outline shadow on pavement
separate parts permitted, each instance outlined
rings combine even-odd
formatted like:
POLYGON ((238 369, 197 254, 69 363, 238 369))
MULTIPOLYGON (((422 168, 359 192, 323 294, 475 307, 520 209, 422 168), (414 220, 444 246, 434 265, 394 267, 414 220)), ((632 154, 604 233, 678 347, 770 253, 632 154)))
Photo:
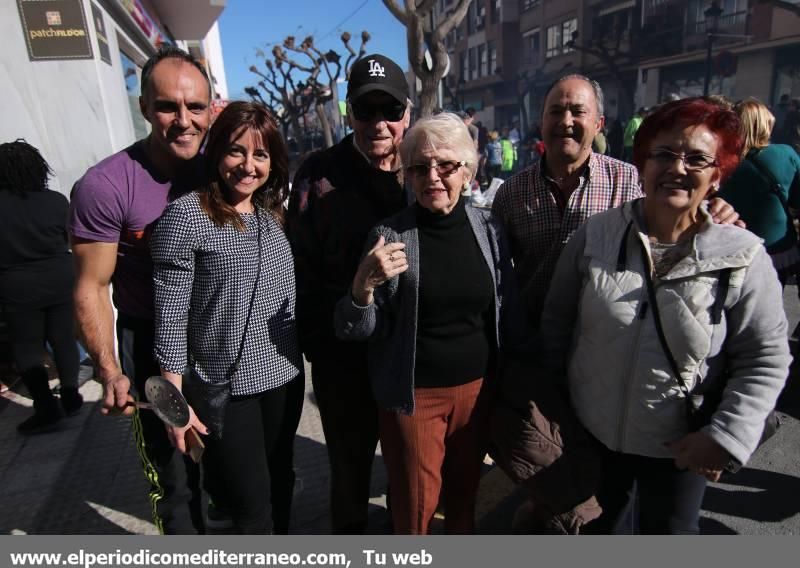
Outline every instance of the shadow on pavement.
POLYGON ((785 474, 756 469, 744 468, 734 475, 726 475, 720 480, 720 484, 708 487, 703 506, 704 510, 726 515, 750 519, 760 522, 778 523, 800 512, 800 478, 785 474))
POLYGON ((78 443, 64 465, 58 481, 52 488, 32 528, 36 534, 137 534, 156 532, 151 522, 151 514, 147 496, 148 488, 134 444, 130 418, 102 416, 99 411, 100 404, 96 403, 84 411, 92 412, 85 424, 78 443))
POLYGON ((701 535, 734 535, 738 533, 724 524, 714 519, 706 518, 701 517, 699 525, 701 535))

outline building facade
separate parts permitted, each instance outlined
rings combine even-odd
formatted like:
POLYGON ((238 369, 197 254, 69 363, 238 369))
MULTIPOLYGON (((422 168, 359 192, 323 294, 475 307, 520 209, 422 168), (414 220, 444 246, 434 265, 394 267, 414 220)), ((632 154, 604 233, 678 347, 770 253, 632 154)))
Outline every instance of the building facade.
POLYGON ((4 47, 0 69, 0 93, 5 103, 0 129, 0 142, 24 138, 39 149, 55 171, 50 187, 68 195, 73 184, 91 165, 147 135, 149 126, 140 115, 138 101, 142 66, 162 43, 172 43, 194 54, 205 65, 212 83, 213 96, 221 100, 227 98, 224 61, 216 22, 225 5, 224 0, 8 0, 0 3, 0 33, 4 47))
MULTIPOLYGON (((446 41, 452 65, 443 87, 442 107, 452 109, 475 108, 484 124, 495 129, 518 120, 523 130, 538 124, 542 110, 542 96, 554 79, 569 73, 583 73, 599 81, 605 93, 605 114, 608 120, 627 120, 638 107, 658 104, 669 94, 688 96, 703 94, 706 72, 710 71, 709 93, 720 93, 737 100, 752 95, 774 106, 782 94, 800 98, 800 0, 774 2, 764 0, 556 0, 473 0, 467 17, 446 41), (715 18, 709 8, 714 4, 721 9, 715 18), (708 39, 712 50, 708 57, 708 39)), ((455 8, 455 0, 437 0, 435 19, 455 8)))
POLYGON ((797 10, 790 9, 792 3, 775 3, 756 0, 722 0, 715 4, 722 10, 715 16, 708 11, 712 3, 704 0, 669 1, 665 0, 642 0, 642 20, 643 50, 637 89, 638 100, 645 106, 656 104, 671 92, 684 97, 703 94, 706 73, 710 75, 709 92, 722 94, 734 100, 752 96, 774 106, 782 93, 798 98, 800 91, 800 2, 794 2, 797 10), (709 37, 712 41, 710 58, 708 52, 709 37))

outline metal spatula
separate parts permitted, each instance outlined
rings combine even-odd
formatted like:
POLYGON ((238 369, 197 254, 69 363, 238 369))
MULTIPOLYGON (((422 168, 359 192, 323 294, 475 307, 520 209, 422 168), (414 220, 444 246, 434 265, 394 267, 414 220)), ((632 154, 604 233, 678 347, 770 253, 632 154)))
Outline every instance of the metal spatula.
MULTIPOLYGON (((177 428, 184 428, 189 422, 190 418, 189 405, 182 393, 173 383, 161 376, 150 376, 145 383, 145 393, 149 402, 138 402, 134 404, 139 408, 148 409, 155 413, 165 424, 177 428)), ((195 463, 199 463, 204 449, 204 443, 193 426, 189 431, 191 435, 186 439, 189 447, 189 454, 195 463)))
POLYGON ((145 383, 145 393, 150 404, 150 408, 164 423, 177 428, 183 428, 189 423, 190 417, 189 406, 181 391, 171 382, 161 376, 150 376, 145 383))

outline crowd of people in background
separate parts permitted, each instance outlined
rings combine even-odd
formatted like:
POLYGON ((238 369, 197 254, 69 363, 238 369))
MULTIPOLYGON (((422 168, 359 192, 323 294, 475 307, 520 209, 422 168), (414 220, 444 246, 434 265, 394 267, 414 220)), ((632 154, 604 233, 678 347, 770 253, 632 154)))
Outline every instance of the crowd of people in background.
MULTIPOLYGON (((791 359, 780 287, 800 271, 795 213, 800 205, 800 108, 786 95, 772 112, 757 100, 670 96, 656 108, 639 108, 628 121, 606 121, 600 84, 580 74, 565 75, 548 87, 538 122, 521 131, 519 120, 488 130, 473 107, 413 121, 406 75, 394 61, 375 53, 354 63, 346 87, 351 132, 332 147, 305 157, 291 181, 287 146, 272 115, 256 102, 232 102, 211 122, 209 77, 190 54, 165 46, 143 68, 140 109, 152 128, 150 135, 91 167, 72 189, 70 201, 46 188, 50 167, 36 149, 23 141, 0 144, 0 235, 7 245, 0 254, 0 304, 12 330, 16 364, 34 401, 34 414, 17 428, 24 435, 50 430, 83 405, 77 386, 76 326, 104 387, 103 413, 131 415, 156 527, 164 534, 198 534, 224 526, 239 534, 288 534, 292 509, 294 440, 304 403, 305 359, 309 365, 330 463, 330 532, 361 535, 367 528, 372 466, 379 440, 388 474, 391 524, 396 534, 428 534, 437 508, 444 512, 446 534, 474 533, 476 496, 493 412, 513 381, 550 387, 570 411, 549 421, 570 421, 586 432, 600 466, 592 497, 599 513, 567 532, 600 533, 697 534, 705 484, 748 463, 787 378, 791 359), (178 427, 135 405, 148 399, 146 380, 156 374, 167 381, 188 400, 189 423, 178 427), (53 396, 41 361, 45 341, 50 342, 61 382, 60 402, 53 396), (503 181, 492 204, 477 208, 466 197, 498 180, 503 181)), ((545 496, 529 502, 542 532, 550 527, 545 496)), ((525 444, 525 439, 494 439, 491 444, 525 444)))

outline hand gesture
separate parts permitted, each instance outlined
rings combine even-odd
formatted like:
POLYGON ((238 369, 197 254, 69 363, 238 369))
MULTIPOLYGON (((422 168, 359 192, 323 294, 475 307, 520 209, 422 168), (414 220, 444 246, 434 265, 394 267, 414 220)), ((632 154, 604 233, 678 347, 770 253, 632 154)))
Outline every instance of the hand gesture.
POLYGON ((408 269, 408 265, 406 255, 403 251, 405 243, 393 243, 385 244, 385 238, 381 235, 377 242, 368 252, 361 262, 353 281, 351 292, 354 299, 362 306, 370 305, 373 301, 373 293, 376 288, 395 276, 404 272, 408 269))
POLYGON ((194 436, 192 429, 207 436, 209 432, 207 428, 199 419, 190 405, 189 412, 190 416, 188 424, 186 426, 179 428, 165 424, 169 440, 174 447, 183 454, 189 453, 192 443, 190 436, 194 436))
POLYGON ((676 467, 680 469, 688 469, 705 477, 710 481, 718 481, 722 472, 731 459, 730 454, 705 433, 700 431, 690 433, 679 440, 665 444, 673 453, 676 467))
POLYGON ((133 397, 129 394, 130 386, 130 381, 127 376, 120 372, 103 381, 104 395, 101 413, 107 415, 131 415, 135 410, 134 401, 133 397))
POLYGON ((709 202, 708 210, 715 224, 732 224, 744 229, 746 226, 745 222, 741 219, 739 213, 727 202, 721 198, 712 196, 709 202))

